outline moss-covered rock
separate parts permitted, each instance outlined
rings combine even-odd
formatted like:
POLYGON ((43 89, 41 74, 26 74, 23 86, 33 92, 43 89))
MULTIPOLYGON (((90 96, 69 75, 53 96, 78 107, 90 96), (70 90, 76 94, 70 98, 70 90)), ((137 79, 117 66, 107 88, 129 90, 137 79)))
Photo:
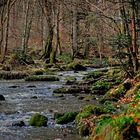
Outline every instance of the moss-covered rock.
POLYGON ((29 76, 25 78, 25 81, 59 81, 59 78, 55 76, 39 75, 32 75, 34 76, 29 76))
POLYGON ((75 116, 76 117, 78 113, 76 112, 67 112, 63 114, 63 116, 60 115, 59 118, 57 115, 56 123, 59 124, 66 124, 75 120, 75 116))
POLYGON ((33 69, 32 71, 33 75, 43 75, 45 72, 45 70, 43 69, 33 69))
POLYGON ((97 81, 96 84, 95 82, 91 88, 92 93, 95 94, 105 94, 112 86, 110 82, 102 81, 97 81))
POLYGON ((72 77, 67 77, 65 78, 66 84, 66 85, 70 85, 75 84, 77 79, 75 78, 77 77, 74 77, 70 76, 72 77))
POLYGON ((55 120, 65 115, 64 114, 64 113, 55 112, 54 117, 55 120))
POLYGON ((111 68, 113 69, 109 69, 107 73, 108 77, 119 77, 123 75, 125 73, 119 68, 111 68))
POLYGON ((4 79, 8 80, 15 79, 23 79, 28 76, 28 74, 24 72, 15 72, 9 71, 11 72, 7 71, 1 71, 0 74, 0 79, 4 79))
POLYGON ((78 62, 72 62, 68 64, 66 69, 69 70, 82 71, 87 69, 87 68, 83 66, 78 62))
POLYGON ((64 96, 64 95, 59 93, 53 93, 53 96, 59 98, 65 97, 64 96))
POLYGON ((86 105, 83 109, 76 117, 76 122, 79 123, 81 119, 90 117, 92 115, 100 115, 108 112, 104 107, 92 105, 86 105))
POLYGON ((101 98, 100 98, 99 102, 103 103, 108 100, 113 101, 117 101, 122 97, 124 97, 127 91, 132 87, 132 83, 128 81, 129 82, 125 82, 115 87, 110 90, 101 98))
POLYGON ((95 98, 91 95, 87 95, 89 96, 85 96, 83 99, 83 101, 90 101, 94 99, 95 98))
POLYGON ((69 94, 76 93, 80 93, 81 89, 80 91, 80 88, 75 88, 69 87, 71 88, 65 87, 63 87, 61 88, 56 89, 52 92, 55 93, 62 93, 69 94))
POLYGON ((99 78, 105 74, 101 71, 93 71, 91 72, 90 72, 85 76, 82 78, 85 80, 87 80, 99 78))
POLYGON ((39 127, 43 126, 47 126, 47 124, 48 118, 38 113, 37 113, 33 115, 29 121, 29 125, 39 127))
POLYGON ((5 99, 6 98, 2 95, 0 95, 0 101, 4 101, 5 99))

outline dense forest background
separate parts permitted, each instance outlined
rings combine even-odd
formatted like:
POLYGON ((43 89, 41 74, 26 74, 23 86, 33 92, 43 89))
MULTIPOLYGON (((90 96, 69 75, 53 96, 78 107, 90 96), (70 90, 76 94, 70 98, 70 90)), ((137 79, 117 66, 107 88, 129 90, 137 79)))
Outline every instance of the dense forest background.
POLYGON ((69 56, 72 60, 75 58, 87 59, 91 60, 94 64, 105 65, 111 65, 115 62, 120 64, 121 63, 123 67, 127 72, 130 77, 133 73, 138 70, 138 57, 139 35, 140 22, 139 19, 139 0, 75 0, 15 0, 1 0, 0 7, 0 45, 1 63, 7 63, 15 66, 19 58, 20 63, 28 64, 33 63, 32 59, 37 60, 42 60, 48 63, 54 63, 58 61, 57 58, 66 57, 65 60, 69 60, 69 56))

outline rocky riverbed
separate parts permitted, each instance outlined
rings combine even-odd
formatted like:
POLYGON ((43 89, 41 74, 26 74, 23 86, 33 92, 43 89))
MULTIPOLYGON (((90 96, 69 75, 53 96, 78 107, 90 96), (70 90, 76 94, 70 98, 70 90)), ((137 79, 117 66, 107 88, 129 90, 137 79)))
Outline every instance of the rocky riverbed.
MULTIPOLYGON (((77 72, 72 71, 68 71, 66 72, 61 72, 57 73, 57 77, 58 75, 60 79, 60 81, 52 82, 26 82, 23 80, 18 80, 0 81, 0 94, 4 96, 5 97, 5 101, 0 101, 0 140, 36 140, 80 140, 82 139, 78 134, 75 127, 74 122, 70 123, 66 125, 57 125, 54 120, 54 114, 57 112, 61 112, 80 111, 81 108, 85 105, 90 103, 90 100, 87 104, 87 101, 80 100, 76 97, 73 95, 66 94, 68 95, 61 97, 57 97, 53 96, 53 90, 58 88, 64 86, 65 81, 66 77, 70 76, 74 76, 78 81, 82 80, 82 77, 89 71, 77 72), (48 126, 46 127, 42 127, 38 128, 29 126, 29 120, 33 114, 38 112, 48 117, 48 126), (25 123, 23 127, 18 126, 21 121, 25 123)), ((91 103, 95 102, 92 99, 91 103)))

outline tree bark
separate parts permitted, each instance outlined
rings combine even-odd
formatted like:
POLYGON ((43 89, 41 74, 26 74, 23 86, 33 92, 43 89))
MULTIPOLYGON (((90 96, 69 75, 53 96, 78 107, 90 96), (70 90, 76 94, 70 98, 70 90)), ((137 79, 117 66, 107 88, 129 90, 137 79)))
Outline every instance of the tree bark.
POLYGON ((78 25, 77 14, 77 10, 76 5, 73 5, 73 16, 72 29, 72 46, 73 54, 73 58, 77 55, 78 51, 78 25))

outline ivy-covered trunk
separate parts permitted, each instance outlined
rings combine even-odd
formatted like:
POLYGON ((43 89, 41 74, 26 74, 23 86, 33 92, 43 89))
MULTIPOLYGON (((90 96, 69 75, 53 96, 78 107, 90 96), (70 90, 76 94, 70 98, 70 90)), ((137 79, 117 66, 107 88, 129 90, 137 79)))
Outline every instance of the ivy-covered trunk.
POLYGON ((132 15, 131 20, 131 40, 132 48, 131 49, 132 53, 131 53, 132 55, 133 69, 135 73, 138 69, 138 65, 137 52, 137 44, 136 29, 136 15, 135 4, 136 4, 134 0, 132 0, 132 13, 131 17, 132 15))
POLYGON ((46 61, 49 61, 50 59, 50 55, 52 51, 52 47, 53 35, 53 28, 49 30, 48 35, 46 42, 44 53, 44 57, 46 61))

